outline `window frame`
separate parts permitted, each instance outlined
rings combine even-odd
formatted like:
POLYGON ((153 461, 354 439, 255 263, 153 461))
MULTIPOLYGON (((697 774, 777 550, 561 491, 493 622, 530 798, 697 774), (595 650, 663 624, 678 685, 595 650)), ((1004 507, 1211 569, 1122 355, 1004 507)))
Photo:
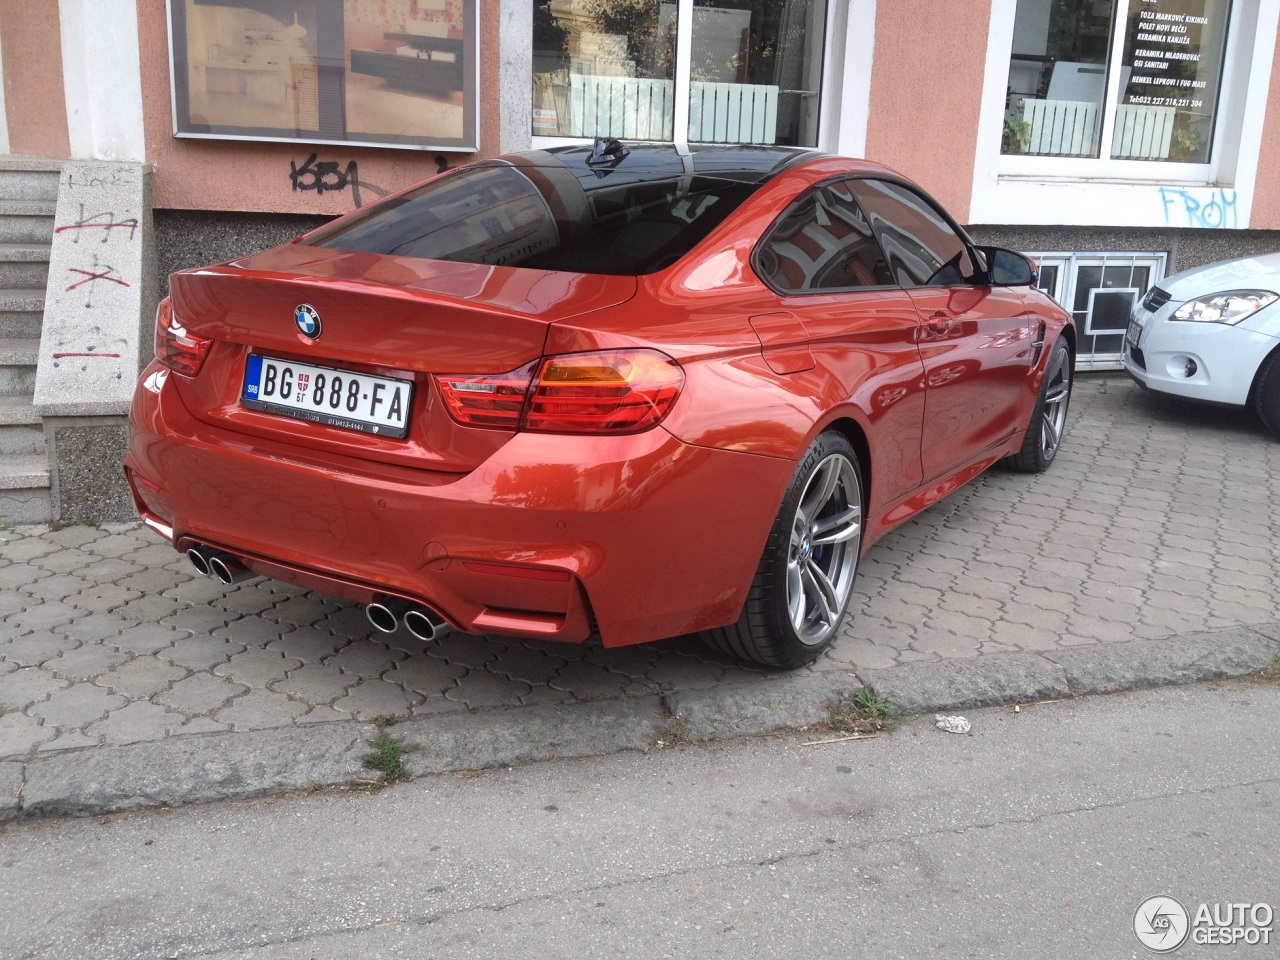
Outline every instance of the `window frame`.
MULTIPOLYGON (((1122 370, 1121 353, 1100 353, 1094 349, 1085 350, 1086 346, 1094 346, 1092 339, 1103 336, 1115 336, 1114 332, 1089 333, 1094 294, 1099 289, 1109 292, 1136 288, 1091 288, 1085 319, 1075 319, 1074 304, 1079 284, 1079 272, 1082 267, 1097 267, 1105 271, 1109 267, 1128 266, 1131 271, 1139 266, 1149 268, 1151 278, 1148 288, 1158 285, 1165 278, 1168 267, 1168 254, 1161 251, 1110 250, 1106 251, 1074 251, 1027 252, 1041 270, 1035 287, 1050 296, 1076 320, 1081 342, 1076 364, 1078 370, 1122 370), (1045 266, 1058 267, 1054 290, 1041 285, 1045 266)), ((1143 290, 1134 295, 1136 304, 1147 291, 1143 290)))
MULTIPOLYGON (((1001 176, 1089 177, 1167 182, 1216 183, 1223 156, 1231 151, 1225 140, 1226 122, 1235 101, 1236 67, 1239 61, 1238 39, 1241 10, 1250 0, 1230 0, 1223 59, 1223 69, 1215 112, 1211 155, 1206 163, 1111 158, 1115 121, 1121 88, 1125 33, 1130 11, 1142 0, 1114 0, 1112 29, 1106 65, 1107 80, 1102 100, 1098 148, 1099 156, 1095 158, 1042 156, 999 153, 999 172, 1001 176)), ((1012 36, 1011 32, 1006 60, 1005 85, 1008 79, 1008 62, 1012 56, 1012 36)))
MULTIPOLYGON (((772 283, 758 262, 758 255, 790 215, 814 193, 834 184, 857 181, 881 181, 894 184, 918 197, 961 241, 971 261, 975 266, 986 263, 977 245, 960 224, 945 209, 923 190, 905 179, 881 174, 842 173, 827 177, 810 185, 782 210, 754 246, 749 259, 750 266, 757 277, 767 288, 780 297, 816 296, 890 290, 943 289, 950 287, 970 288, 983 285, 981 275, 977 275, 974 280, 951 284, 921 284, 908 287, 898 283, 841 287, 828 287, 800 290, 787 290, 772 283)), ((892 273, 889 258, 875 230, 871 226, 873 240, 885 263, 892 273)), ((852 198, 870 227, 871 221, 855 193, 852 198)))
MULTIPOLYGON (((868 57, 863 68, 850 71, 832 69, 833 58, 844 54, 847 45, 844 30, 851 30, 850 7, 861 9, 869 3, 874 11, 874 0, 825 0, 817 104, 818 120, 814 146, 796 149, 820 151, 835 149, 842 127, 841 121, 849 88, 870 90, 871 61, 868 57)), ((652 143, 672 143, 679 147, 704 141, 691 141, 688 136, 691 88, 692 35, 694 0, 666 0, 676 4, 677 20, 676 54, 673 81, 673 136, 671 140, 646 140, 652 143)), ((530 133, 530 149, 537 150, 592 143, 593 137, 547 136, 530 133)), ((865 142, 866 117, 857 117, 863 129, 850 132, 850 136, 865 142)))
POLYGON ((1249 229, 1276 48, 1275 40, 1280 22, 1280 0, 1235 0, 1229 21, 1222 85, 1214 136, 1215 152, 1210 164, 1188 164, 1154 161, 1035 157, 1001 154, 1001 144, 1017 0, 993 0, 967 223, 1120 226, 1128 227, 1249 229), (1195 218, 1191 211, 1211 209, 1219 218, 1195 218))

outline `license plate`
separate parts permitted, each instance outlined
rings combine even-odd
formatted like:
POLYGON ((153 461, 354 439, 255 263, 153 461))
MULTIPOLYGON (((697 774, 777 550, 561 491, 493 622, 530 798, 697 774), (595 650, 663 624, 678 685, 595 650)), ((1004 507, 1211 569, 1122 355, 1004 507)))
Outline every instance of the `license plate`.
POLYGON ((1142 327, 1137 321, 1131 320, 1126 331, 1126 340, 1134 349, 1139 346, 1142 329, 1142 327))
POLYGON ((243 406, 340 428, 395 438, 406 437, 413 384, 409 381, 376 376, 251 354, 248 359, 241 400, 243 406))

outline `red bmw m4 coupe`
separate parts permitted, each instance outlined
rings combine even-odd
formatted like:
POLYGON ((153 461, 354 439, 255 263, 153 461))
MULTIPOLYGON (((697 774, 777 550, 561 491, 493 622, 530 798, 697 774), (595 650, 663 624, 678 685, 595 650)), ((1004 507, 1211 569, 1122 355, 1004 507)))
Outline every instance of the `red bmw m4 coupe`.
POLYGON ((126 470, 143 522, 224 583, 261 575, 364 604, 373 626, 431 638, 448 629, 620 646, 697 632, 722 651, 765 665, 790 668, 813 660, 839 636, 861 556, 877 538, 997 462, 1037 473, 1052 463, 1064 434, 1077 339, 1069 315, 1036 288, 1034 264, 1013 251, 977 246, 942 208, 910 180, 873 163, 787 148, 597 144, 506 156, 451 170, 282 246, 238 261, 176 273, 157 315, 156 358, 143 372, 133 403, 126 470))

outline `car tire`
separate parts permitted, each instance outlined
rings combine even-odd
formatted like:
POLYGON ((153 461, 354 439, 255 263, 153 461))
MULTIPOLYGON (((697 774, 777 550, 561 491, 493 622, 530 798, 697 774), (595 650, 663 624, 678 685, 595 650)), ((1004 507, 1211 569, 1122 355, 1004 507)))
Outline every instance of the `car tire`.
POLYGON ((1019 472, 1038 473, 1045 471, 1054 460, 1063 439, 1072 387, 1072 367, 1070 350, 1064 339, 1058 339, 1050 353, 1041 386, 1020 451, 1001 462, 1019 472))
POLYGON ((770 667, 793 668, 813 661, 835 640, 848 607, 861 551, 864 507, 862 474, 857 455, 847 438, 836 432, 820 434, 801 461, 777 515, 740 618, 736 623, 703 634, 710 646, 736 657, 770 667))
POLYGON ((1280 352, 1275 352, 1265 360, 1259 371, 1254 392, 1254 407, 1263 424, 1276 438, 1280 440, 1280 352))

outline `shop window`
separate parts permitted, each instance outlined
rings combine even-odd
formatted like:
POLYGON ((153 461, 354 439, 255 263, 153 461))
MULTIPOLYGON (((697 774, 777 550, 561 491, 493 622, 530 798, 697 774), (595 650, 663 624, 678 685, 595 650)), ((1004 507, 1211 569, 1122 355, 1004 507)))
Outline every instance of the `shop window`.
POLYGON ((1108 253, 1104 254, 1032 253, 1031 257, 1039 264, 1038 286, 1072 313, 1079 336, 1077 366, 1081 369, 1120 369, 1124 334, 1134 305, 1150 287, 1163 278, 1166 259, 1163 253, 1108 253))
POLYGON ((535 0, 533 23, 533 135, 561 137, 612 137, 641 140, 778 144, 816 147, 826 0, 544 0, 535 0), (681 136, 676 138, 677 117, 687 118, 681 136))
POLYGON ((1205 164, 1210 160, 1222 78, 1231 0, 1017 0, 1001 149, 1003 154, 1175 162, 1205 164))
POLYGON ((206 0, 168 0, 174 133, 179 137, 342 144, 472 152, 477 148, 477 4, 472 0, 419 0, 398 3, 333 0, 229 2, 206 0))

